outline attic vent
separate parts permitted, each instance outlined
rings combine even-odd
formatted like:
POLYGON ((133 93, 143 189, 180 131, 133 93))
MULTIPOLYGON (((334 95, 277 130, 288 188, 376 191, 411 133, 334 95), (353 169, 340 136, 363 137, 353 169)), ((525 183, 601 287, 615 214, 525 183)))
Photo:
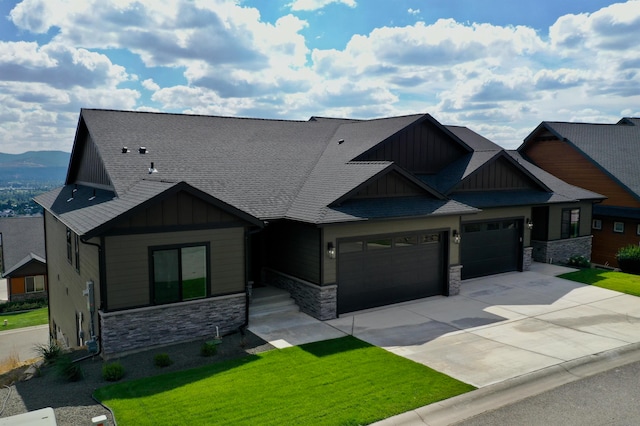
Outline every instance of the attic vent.
POLYGON ((146 154, 147 152, 147 148, 143 146, 139 147, 139 153, 142 154, 146 154))
POLYGON ((339 145, 343 143, 344 143, 344 139, 339 139, 338 142, 339 145))
POLYGON ((130 152, 128 148, 129 147, 123 146, 121 151, 123 154, 126 153, 130 152))

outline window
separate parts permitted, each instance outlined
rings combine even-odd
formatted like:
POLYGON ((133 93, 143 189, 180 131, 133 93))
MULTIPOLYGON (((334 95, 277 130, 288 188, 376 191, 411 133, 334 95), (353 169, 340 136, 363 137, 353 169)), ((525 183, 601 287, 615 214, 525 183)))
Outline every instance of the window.
POLYGON ((25 292, 28 293, 36 292, 40 292, 44 291, 44 276, 40 275, 38 276, 29 276, 25 277, 25 292))
POLYGON ((207 297, 208 281, 208 244, 195 246, 151 249, 152 285, 152 299, 154 304, 164 304, 207 297))
POLYGON ((351 242, 340 242, 339 245, 339 252, 342 254, 355 252, 359 252, 363 251, 363 242, 361 241, 355 241, 351 242))
POLYGON ((578 237, 579 235, 580 209, 562 209, 561 234, 561 239, 578 237))
POLYGON ((70 229, 67 228, 66 233, 67 257, 67 259, 71 264, 72 262, 72 248, 71 237, 71 233, 70 229))
POLYGON ((75 268, 78 273, 80 270, 80 265, 79 244, 79 236, 76 234, 74 234, 74 245, 75 253, 74 251, 75 264, 75 268))
POLYGON ((384 239, 379 239, 375 240, 367 241, 367 250, 373 250, 386 249, 391 248, 392 241, 389 237, 384 239))
POLYGON ((404 247, 413 246, 417 244, 418 244, 418 239, 417 235, 413 235, 409 236, 395 237, 395 247, 404 247))
POLYGON ((599 219, 593 219, 592 224, 592 229, 599 230, 603 229, 602 228, 602 221, 599 219))
POLYGON ((624 233, 624 222, 614 222, 613 231, 616 233, 624 233))
POLYGON ((640 235, 640 223, 639 225, 638 223, 637 228, 636 234, 639 235, 640 235))

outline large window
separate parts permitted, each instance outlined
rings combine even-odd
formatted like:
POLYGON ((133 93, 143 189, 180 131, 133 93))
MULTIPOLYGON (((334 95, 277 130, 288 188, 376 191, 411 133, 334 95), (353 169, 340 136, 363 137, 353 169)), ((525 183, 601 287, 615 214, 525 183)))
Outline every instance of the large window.
POLYGON ((207 297, 208 281, 208 245, 197 245, 197 246, 162 248, 151 248, 152 286, 153 304, 164 304, 207 297))
POLYGON ((38 276, 29 276, 25 277, 25 292, 28 293, 36 292, 40 292, 44 291, 44 276, 40 275, 38 276))
POLYGON ((66 233, 66 243, 67 255, 67 259, 71 264, 72 262, 72 247, 71 230, 67 228, 66 233))
POLYGON ((580 209, 576 208, 577 209, 562 209, 561 235, 561 239, 578 237, 579 235, 580 209))

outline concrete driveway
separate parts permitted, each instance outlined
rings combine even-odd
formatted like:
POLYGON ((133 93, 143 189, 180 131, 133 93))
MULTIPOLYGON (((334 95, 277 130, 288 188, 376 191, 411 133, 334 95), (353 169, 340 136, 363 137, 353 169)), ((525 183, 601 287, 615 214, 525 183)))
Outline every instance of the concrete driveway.
POLYGON ((560 279, 553 276, 570 269, 534 263, 531 271, 509 273, 463 281, 460 295, 452 297, 434 297, 378 309, 347 314, 325 323, 370 343, 420 363, 477 387, 483 387, 569 361, 640 342, 640 298, 560 279))

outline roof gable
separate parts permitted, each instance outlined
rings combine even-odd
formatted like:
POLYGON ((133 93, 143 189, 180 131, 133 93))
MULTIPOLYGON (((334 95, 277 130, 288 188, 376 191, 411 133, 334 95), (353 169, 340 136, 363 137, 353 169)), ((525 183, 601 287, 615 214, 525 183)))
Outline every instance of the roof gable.
POLYGON ((22 217, 0 218, 0 228, 3 263, 3 270, 7 271, 13 268, 24 259, 28 256, 36 256, 40 258, 45 258, 45 247, 44 222, 42 216, 32 216, 28 217, 22 217))
POLYGON ((517 165, 510 156, 503 152, 500 152, 473 171, 462 178, 460 182, 453 187, 449 192, 470 191, 505 190, 524 190, 528 189, 541 190, 547 192, 551 191, 544 185, 528 172, 517 165))
POLYGON ((81 117, 77 128, 75 141, 71 155, 70 162, 65 184, 77 183, 111 190, 115 190, 114 189, 111 179, 100 156, 99 150, 89 134, 83 118, 81 117))

